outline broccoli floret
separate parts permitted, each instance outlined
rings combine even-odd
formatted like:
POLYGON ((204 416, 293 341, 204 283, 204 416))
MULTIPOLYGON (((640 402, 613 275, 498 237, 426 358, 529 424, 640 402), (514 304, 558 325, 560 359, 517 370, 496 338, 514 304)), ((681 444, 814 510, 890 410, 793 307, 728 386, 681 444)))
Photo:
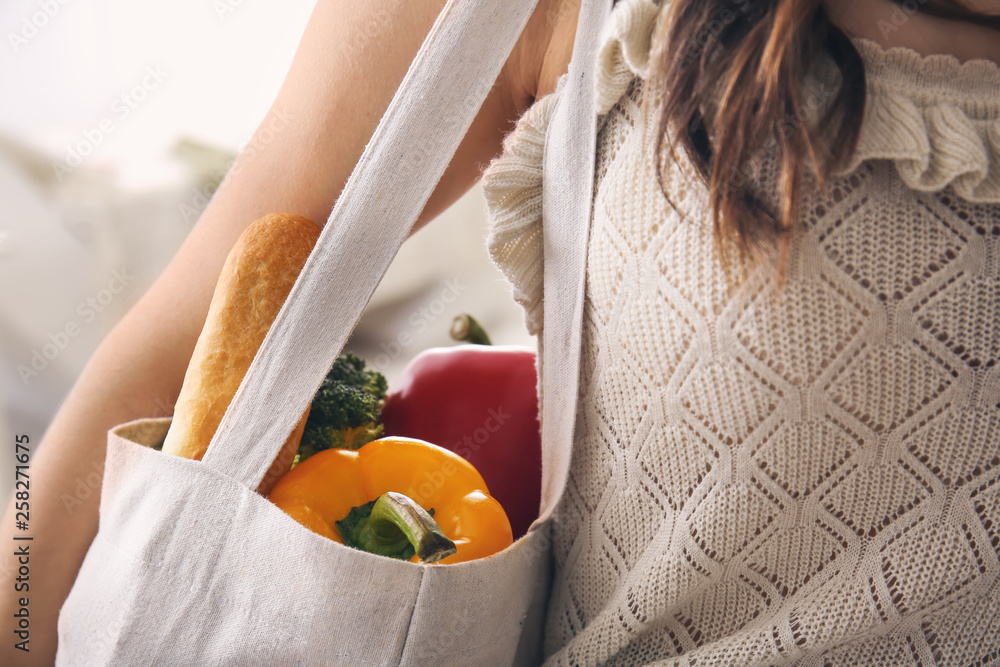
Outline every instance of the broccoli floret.
POLYGON ((350 353, 345 353, 336 360, 313 399, 295 464, 320 451, 331 448, 357 449, 382 435, 383 427, 379 420, 387 389, 387 379, 379 372, 366 370, 365 361, 350 353))

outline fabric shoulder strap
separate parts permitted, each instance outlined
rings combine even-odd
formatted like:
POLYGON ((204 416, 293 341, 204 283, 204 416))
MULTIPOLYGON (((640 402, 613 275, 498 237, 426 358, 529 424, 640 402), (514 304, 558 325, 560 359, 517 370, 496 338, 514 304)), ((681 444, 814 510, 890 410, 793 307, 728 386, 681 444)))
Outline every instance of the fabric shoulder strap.
POLYGON ((593 198, 593 180, 595 160, 597 116, 595 69, 602 31, 612 6, 612 0, 583 0, 568 78, 548 129, 543 158, 543 200, 544 310, 539 365, 542 380, 541 415, 544 471, 540 519, 546 519, 555 508, 567 480, 576 422, 587 250, 593 198))
POLYGON ((448 0, 408 71, 336 203, 310 257, 259 350, 202 460, 248 487, 256 488, 341 350, 371 296, 426 203, 496 79, 532 13, 537 0, 448 0))

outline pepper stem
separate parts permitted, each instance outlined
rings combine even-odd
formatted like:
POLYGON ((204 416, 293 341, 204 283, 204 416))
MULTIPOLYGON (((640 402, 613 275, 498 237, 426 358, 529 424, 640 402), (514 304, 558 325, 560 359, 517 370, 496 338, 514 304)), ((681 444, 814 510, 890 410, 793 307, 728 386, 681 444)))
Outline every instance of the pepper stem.
POLYGON ((482 326, 471 315, 463 314, 455 317, 451 325, 450 334, 453 339, 459 342, 465 342, 480 345, 492 345, 491 340, 482 326))
POLYGON ((432 516, 408 496, 394 492, 387 492, 371 503, 353 509, 346 519, 337 522, 337 528, 347 545, 373 553, 406 560, 415 553, 423 563, 433 563, 456 553, 455 544, 445 536, 432 516))

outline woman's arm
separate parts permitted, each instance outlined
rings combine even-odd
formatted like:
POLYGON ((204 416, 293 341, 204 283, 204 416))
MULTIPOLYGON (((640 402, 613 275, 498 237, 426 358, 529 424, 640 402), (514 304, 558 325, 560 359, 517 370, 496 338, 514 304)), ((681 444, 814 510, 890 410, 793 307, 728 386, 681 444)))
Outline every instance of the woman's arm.
MULTIPOLYGON (((164 273, 98 348, 49 427, 31 465, 31 567, 29 592, 15 592, 14 509, 10 506, 0 528, 0 618, 6 619, 0 664, 51 664, 56 653, 56 618, 97 529, 99 488, 88 495, 76 492, 94 482, 94 472, 103 470, 108 428, 136 418, 165 415, 164 406, 174 405, 224 260, 240 233, 256 218, 271 212, 293 212, 323 223, 445 0, 319 0, 276 101, 227 178, 164 273), (30 654, 14 649, 11 622, 21 596, 30 598, 30 654)), ((534 98, 554 17, 549 0, 542 0, 521 39, 420 218, 419 225, 435 217, 477 181, 482 166, 500 152, 503 135, 534 98)))

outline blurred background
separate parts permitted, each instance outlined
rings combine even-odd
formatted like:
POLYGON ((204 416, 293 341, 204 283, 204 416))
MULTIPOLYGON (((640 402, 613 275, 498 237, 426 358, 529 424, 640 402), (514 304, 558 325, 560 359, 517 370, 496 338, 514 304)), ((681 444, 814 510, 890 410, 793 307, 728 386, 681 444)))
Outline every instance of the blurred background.
MULTIPOLYGON (((97 345, 158 276, 197 219, 221 176, 263 117, 280 86, 314 3, 306 0, 179 0, 169 3, 138 3, 121 0, 8 0, 0 5, 0 84, 4 100, 0 107, 0 433, 6 442, 0 461, 0 497, 6 502, 13 484, 14 435, 28 434, 34 446, 97 345)), ((453 316, 468 311, 479 318, 497 343, 535 344, 524 328, 522 311, 512 301, 507 285, 486 254, 484 204, 478 187, 407 243, 376 294, 349 345, 393 380, 410 358, 426 347, 449 344, 447 329, 453 316), (402 331, 413 341, 405 347, 396 342, 402 331)))

